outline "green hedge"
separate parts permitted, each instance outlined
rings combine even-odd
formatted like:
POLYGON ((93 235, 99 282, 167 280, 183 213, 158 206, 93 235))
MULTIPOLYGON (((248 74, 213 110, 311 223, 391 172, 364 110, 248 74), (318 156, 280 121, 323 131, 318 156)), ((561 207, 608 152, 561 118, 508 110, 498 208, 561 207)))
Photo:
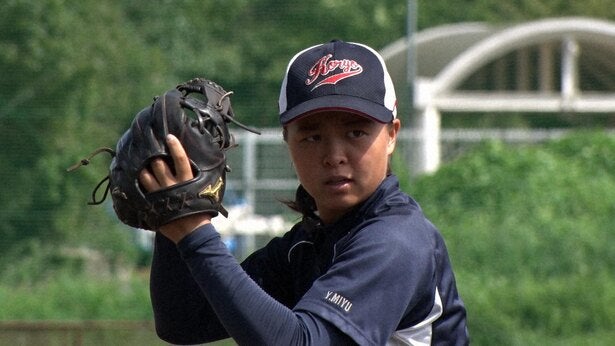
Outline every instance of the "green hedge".
POLYGON ((441 230, 447 242, 458 278, 458 285, 468 309, 470 330, 474 343, 482 345, 499 344, 560 344, 594 336, 592 344, 605 344, 614 336, 615 312, 615 221, 615 138, 602 133, 582 133, 540 145, 510 145, 495 141, 485 142, 456 161, 446 165, 432 175, 422 177, 406 188, 420 203, 429 217, 441 230))
POLYGON ((44 280, 28 285, 0 285, 0 320, 151 320, 153 316, 149 295, 147 276, 142 276, 134 274, 125 276, 115 275, 97 277, 93 275, 75 273, 67 271, 56 272, 44 280))

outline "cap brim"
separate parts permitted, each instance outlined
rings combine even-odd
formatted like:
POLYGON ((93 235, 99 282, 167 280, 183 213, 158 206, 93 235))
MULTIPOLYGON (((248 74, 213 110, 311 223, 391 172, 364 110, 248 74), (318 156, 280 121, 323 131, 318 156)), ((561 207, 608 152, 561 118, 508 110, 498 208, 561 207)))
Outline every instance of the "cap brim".
POLYGON ((279 119, 281 124, 285 125, 304 116, 328 110, 335 110, 346 111, 369 117, 381 123, 389 123, 394 119, 393 112, 382 105, 361 98, 351 97, 344 95, 328 95, 306 101, 281 114, 279 119))

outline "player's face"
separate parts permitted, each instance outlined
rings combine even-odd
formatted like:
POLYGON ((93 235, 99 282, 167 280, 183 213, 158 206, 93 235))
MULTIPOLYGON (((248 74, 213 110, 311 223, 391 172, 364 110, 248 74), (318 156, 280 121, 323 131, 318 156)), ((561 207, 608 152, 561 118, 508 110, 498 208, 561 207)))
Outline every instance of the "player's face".
POLYGON ((300 182, 315 200, 320 216, 325 223, 331 223, 371 195, 386 176, 389 156, 395 148, 395 140, 401 123, 397 119, 391 124, 383 124, 362 116, 344 112, 331 111, 314 114, 294 121, 286 126, 286 138, 293 163, 300 182))

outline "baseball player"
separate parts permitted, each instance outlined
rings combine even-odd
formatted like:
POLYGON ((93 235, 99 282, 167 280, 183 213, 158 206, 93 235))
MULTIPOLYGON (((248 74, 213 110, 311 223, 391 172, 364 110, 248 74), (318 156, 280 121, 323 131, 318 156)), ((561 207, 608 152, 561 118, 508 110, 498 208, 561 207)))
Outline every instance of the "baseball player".
MULTIPOLYGON (((151 275, 151 292, 157 332, 162 339, 175 344, 195 344, 231 337, 239 344, 260 345, 468 345, 465 307, 458 294, 453 273, 443 238, 422 212, 417 202, 400 190, 397 178, 390 170, 389 159, 395 148, 400 122, 396 115, 396 97, 391 79, 380 55, 368 46, 341 41, 332 41, 305 49, 291 59, 281 86, 279 102, 279 116, 284 138, 300 183, 290 207, 302 214, 301 221, 282 237, 275 238, 240 264, 233 257, 210 222, 212 215, 202 213, 186 216, 160 227, 156 239, 151 275)), ((192 179, 192 173, 187 155, 177 138, 168 135, 167 144, 173 159, 173 170, 164 160, 154 160, 149 170, 142 170, 139 180, 148 191, 155 191, 192 179)))

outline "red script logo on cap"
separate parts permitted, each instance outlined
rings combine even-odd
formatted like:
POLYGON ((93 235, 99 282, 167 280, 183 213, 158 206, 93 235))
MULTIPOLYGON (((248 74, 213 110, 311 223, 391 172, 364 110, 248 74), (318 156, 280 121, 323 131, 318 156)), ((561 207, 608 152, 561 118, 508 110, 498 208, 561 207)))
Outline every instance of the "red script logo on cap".
POLYGON ((362 73, 363 69, 361 65, 354 60, 345 59, 339 60, 331 60, 332 54, 329 54, 319 59, 314 66, 310 69, 308 74, 309 78, 305 81, 306 85, 311 85, 321 76, 326 76, 331 73, 332 73, 336 73, 332 75, 323 79, 315 85, 311 90, 315 89, 322 85, 329 84, 335 84, 341 80, 362 73), (340 69, 340 72, 335 72, 340 69))

